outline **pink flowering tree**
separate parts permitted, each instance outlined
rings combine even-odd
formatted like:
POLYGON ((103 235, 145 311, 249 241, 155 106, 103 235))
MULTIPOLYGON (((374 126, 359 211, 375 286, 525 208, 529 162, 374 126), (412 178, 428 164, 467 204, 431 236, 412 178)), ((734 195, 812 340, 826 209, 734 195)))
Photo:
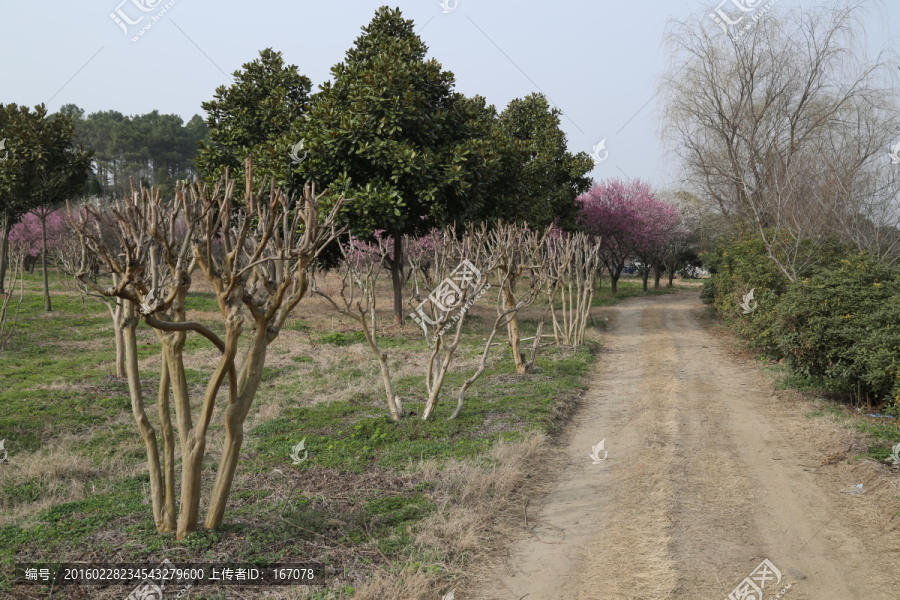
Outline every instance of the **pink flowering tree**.
MULTIPOLYGON (((27 213, 12 227, 9 238, 10 242, 24 247, 27 254, 32 257, 39 257, 42 252, 41 216, 34 211, 27 213)), ((71 229, 68 225, 64 208, 47 212, 46 218, 46 228, 47 250, 51 255, 58 251, 60 242, 65 236, 73 236, 71 229)))
MULTIPOLYGON (((612 292, 616 295, 618 281, 626 262, 632 259, 641 260, 641 256, 648 258, 665 245, 668 233, 678 222, 678 211, 674 207, 659 200, 650 185, 640 180, 626 181, 610 179, 593 186, 591 190, 578 197, 581 208, 580 216, 582 224, 587 232, 601 238, 600 258, 610 275, 612 292)), ((646 273, 644 283, 646 289, 646 273)))
POLYGON ((10 231, 10 242, 27 247, 26 254, 32 259, 41 256, 44 294, 45 298, 45 309, 49 312, 52 308, 49 289, 48 270, 48 257, 52 256, 58 250, 63 239, 73 235, 66 221, 65 211, 58 209, 54 209, 47 206, 39 206, 26 213, 10 231))
POLYGON ((673 238, 679 235, 681 224, 680 214, 677 208, 667 203, 657 200, 648 199, 640 204, 639 211, 642 224, 641 229, 642 235, 637 239, 634 251, 635 256, 641 264, 641 272, 643 290, 647 292, 649 275, 653 272, 655 289, 660 289, 660 280, 662 272, 665 268, 666 256, 673 238))

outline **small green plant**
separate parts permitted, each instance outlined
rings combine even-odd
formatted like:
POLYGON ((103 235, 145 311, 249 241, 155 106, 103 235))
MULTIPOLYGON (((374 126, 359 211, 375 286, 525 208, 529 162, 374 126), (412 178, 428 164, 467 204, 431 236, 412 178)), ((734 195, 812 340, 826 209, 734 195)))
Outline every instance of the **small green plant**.
POLYGON ((357 331, 352 333, 334 332, 321 336, 319 342, 336 346, 347 346, 354 343, 362 343, 366 341, 365 336, 362 332, 357 331))

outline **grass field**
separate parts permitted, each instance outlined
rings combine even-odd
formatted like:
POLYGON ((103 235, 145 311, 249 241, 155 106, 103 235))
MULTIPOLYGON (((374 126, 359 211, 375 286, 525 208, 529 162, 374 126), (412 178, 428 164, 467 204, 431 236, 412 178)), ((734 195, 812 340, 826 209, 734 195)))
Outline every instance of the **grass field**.
MULTIPOLYGON (((596 347, 562 348, 550 344, 539 350, 536 373, 516 375, 507 344, 498 345, 482 378, 470 390, 460 418, 447 420, 455 405, 454 393, 475 367, 493 310, 487 297, 468 315, 464 339, 432 421, 421 421, 427 343, 415 324, 382 327, 379 340, 389 353, 397 391, 411 415, 398 424, 388 418, 377 363, 357 331, 318 298, 305 299, 271 348, 263 383, 246 423, 243 450, 221 530, 201 530, 180 541, 157 533, 152 518, 145 450, 131 413, 127 384, 115 378, 112 324, 104 305, 64 288, 54 274, 53 313, 44 313, 39 271, 26 277, 27 291, 11 341, 0 356, 0 439, 6 439, 9 462, 0 466, 0 564, 85 561, 158 564, 164 559, 191 563, 245 561, 258 564, 315 562, 333 567, 341 575, 327 588, 285 588, 283 598, 379 597, 379 581, 402 579, 414 589, 445 589, 491 534, 490 516, 521 483, 523 462, 552 440, 578 402, 596 347), (295 466, 289 456, 292 446, 304 439, 309 458, 295 466)), ((148 414, 154 417, 159 362, 158 347, 153 333, 144 325, 139 331, 139 356, 148 414)), ((204 339, 190 335, 186 347, 189 382, 199 396, 218 354, 204 339)), ((208 439, 201 510, 205 508, 221 448, 221 407, 217 407, 208 439)), ((189 316, 221 331, 212 294, 192 292, 189 316)), ((617 299, 602 286, 593 303, 600 308, 642 293, 638 280, 622 278, 617 299)), ((519 319, 523 337, 533 336, 543 308, 534 306, 519 319)), ((91 590, 91 598, 124 598, 131 591, 121 586, 91 590)), ((241 597, 205 586, 190 592, 195 599, 241 597)), ((20 593, 0 574, 0 595, 20 593)), ((47 597, 51 591, 29 585, 27 597, 47 597)), ((52 598, 81 597, 61 587, 52 598)))

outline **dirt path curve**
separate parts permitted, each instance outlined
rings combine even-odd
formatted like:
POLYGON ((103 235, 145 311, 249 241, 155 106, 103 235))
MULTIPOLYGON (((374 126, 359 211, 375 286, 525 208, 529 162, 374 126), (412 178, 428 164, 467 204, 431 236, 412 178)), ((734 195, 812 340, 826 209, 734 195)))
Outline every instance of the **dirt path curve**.
MULTIPOLYGON (((728 356, 724 343, 699 324, 702 308, 695 291, 630 300, 609 311, 610 326, 603 336, 603 353, 584 406, 567 436, 564 449, 566 468, 560 472, 551 494, 529 510, 529 528, 510 542, 506 564, 482 583, 473 598, 497 600, 676 599, 722 600, 766 558, 781 572, 781 580, 766 580, 762 598, 769 600, 790 583, 783 597, 792 600, 897 600, 897 534, 860 532, 858 520, 851 519, 855 502, 870 502, 872 497, 841 494, 832 477, 824 476, 814 443, 766 410, 777 398, 754 364, 728 356), (592 447, 604 439, 609 458, 595 465, 588 456, 592 447)), ((760 600, 757 596, 734 595, 741 600, 760 600)))

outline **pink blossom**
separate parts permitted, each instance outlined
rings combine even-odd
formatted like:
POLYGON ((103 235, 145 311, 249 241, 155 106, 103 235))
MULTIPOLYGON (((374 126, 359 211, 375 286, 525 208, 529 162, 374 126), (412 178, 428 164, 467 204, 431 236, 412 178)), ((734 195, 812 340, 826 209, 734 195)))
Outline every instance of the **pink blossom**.
MULTIPOLYGON (((25 245, 30 256, 40 256, 42 239, 41 230, 41 221, 37 214, 30 212, 24 215, 11 229, 9 238, 10 244, 25 245)), ((65 209, 58 209, 47 214, 46 221, 47 248, 49 252, 58 251, 61 247, 63 239, 67 236, 73 235, 70 224, 68 223, 65 209)))

